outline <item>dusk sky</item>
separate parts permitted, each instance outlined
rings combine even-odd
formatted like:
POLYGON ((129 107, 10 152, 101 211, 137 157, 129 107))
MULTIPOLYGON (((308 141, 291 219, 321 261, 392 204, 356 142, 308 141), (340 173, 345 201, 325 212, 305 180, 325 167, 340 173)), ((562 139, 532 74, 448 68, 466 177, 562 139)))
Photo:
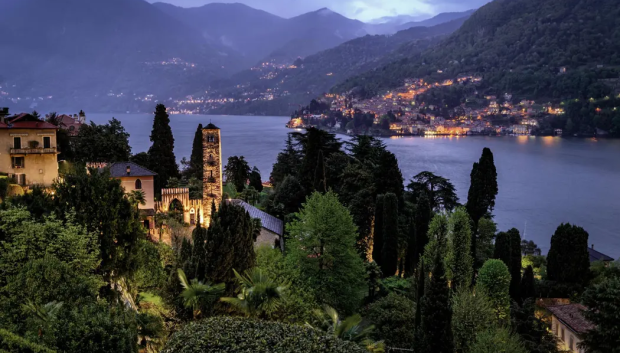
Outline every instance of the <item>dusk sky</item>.
POLYGON ((201 0, 148 0, 152 2, 161 1, 184 7, 194 7, 213 2, 222 2, 229 3, 240 2, 252 7, 263 10, 284 17, 292 17, 304 13, 327 7, 347 17, 367 21, 381 17, 406 14, 415 16, 426 15, 433 15, 443 12, 463 11, 482 6, 491 0, 221 0, 217 1, 201 0))

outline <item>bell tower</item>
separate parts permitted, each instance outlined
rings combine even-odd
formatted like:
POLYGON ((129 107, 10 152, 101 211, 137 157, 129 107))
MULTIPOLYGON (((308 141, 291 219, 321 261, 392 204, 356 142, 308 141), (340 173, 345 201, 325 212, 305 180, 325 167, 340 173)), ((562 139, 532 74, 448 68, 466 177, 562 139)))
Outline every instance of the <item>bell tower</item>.
POLYGON ((205 227, 210 224, 213 201, 218 208, 222 201, 223 183, 222 179, 221 140, 220 129, 210 122, 207 126, 202 129, 203 161, 203 198, 202 203, 205 227))

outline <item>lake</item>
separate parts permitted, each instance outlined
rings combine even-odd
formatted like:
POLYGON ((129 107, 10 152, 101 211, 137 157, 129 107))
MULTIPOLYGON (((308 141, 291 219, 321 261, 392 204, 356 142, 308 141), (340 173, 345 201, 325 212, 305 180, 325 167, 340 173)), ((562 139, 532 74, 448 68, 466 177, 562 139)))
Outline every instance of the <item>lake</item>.
MULTIPOLYGON (((518 228, 524 238, 535 241, 545 254, 548 250, 551 236, 560 223, 569 222, 584 227, 590 234, 589 242, 598 250, 616 259, 620 256, 620 140, 564 139, 557 137, 507 137, 409 137, 384 139, 384 143, 397 157, 406 182, 417 173, 427 170, 447 178, 454 184, 461 202, 466 201, 472 164, 478 160, 484 147, 489 147, 494 154, 498 175, 499 192, 494 213, 499 230, 518 228)), ((263 180, 267 180, 278 153, 283 147, 289 130, 284 127, 288 117, 210 116, 188 115, 172 115, 171 125, 175 139, 175 154, 178 160, 190 157, 194 133, 199 123, 205 125, 211 122, 221 128, 223 161, 234 155, 244 156, 250 165, 260 168, 263 180)), ((151 143, 149 139, 153 116, 146 114, 115 114, 129 133, 133 153, 147 151, 151 143)), ((92 114, 87 117, 98 124, 111 120, 112 114, 92 114)))

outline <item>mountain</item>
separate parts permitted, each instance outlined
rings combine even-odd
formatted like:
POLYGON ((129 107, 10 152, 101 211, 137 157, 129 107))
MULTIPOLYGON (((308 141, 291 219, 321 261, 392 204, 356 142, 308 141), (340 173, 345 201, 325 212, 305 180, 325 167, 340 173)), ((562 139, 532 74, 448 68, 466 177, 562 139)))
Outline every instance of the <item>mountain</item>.
POLYGON ((616 0, 598 0, 594 2, 587 0, 495 0, 476 11, 459 30, 440 44, 422 53, 351 78, 333 88, 341 93, 357 87, 363 91, 376 93, 402 84, 405 78, 414 77, 438 80, 455 77, 461 74, 477 74, 483 77, 481 89, 498 94, 509 92, 522 97, 556 100, 605 96, 614 92, 601 79, 619 78, 620 54, 620 9, 616 0))
POLYGON ((399 15, 395 15, 397 16, 387 16, 376 19, 368 22, 370 24, 381 24, 390 23, 398 25, 403 24, 409 22, 413 22, 420 21, 424 19, 424 16, 399 15))
POLYGON ((311 12, 289 19, 284 19, 260 10, 257 10, 242 4, 228 4, 214 3, 194 8, 183 8, 163 3, 154 3, 156 7, 180 21, 200 31, 204 37, 233 49, 242 55, 248 67, 261 61, 274 59, 285 62, 291 62, 296 58, 300 56, 304 57, 335 46, 348 40, 367 34, 364 30, 365 24, 359 21, 349 19, 326 8, 311 12))
POLYGON ((468 18, 477 10, 471 10, 460 12, 451 12, 441 13, 429 19, 418 21, 405 22, 399 26, 399 30, 402 30, 413 27, 425 26, 426 27, 433 26, 444 23, 452 21, 457 19, 468 18))
MULTIPOLYGON (((140 97, 150 94, 163 95, 171 92, 182 93, 184 86, 196 81, 202 82, 227 75, 238 69, 238 60, 232 52, 218 44, 203 37, 192 28, 170 17, 143 0, 0 0, 0 45, 3 53, 0 57, 0 75, 10 88, 9 94, 13 97, 47 97, 52 96, 58 109, 68 106, 86 108, 103 104, 104 100, 130 95, 140 97)), ((38 104, 43 104, 46 100, 37 99, 38 104)))
MULTIPOLYGON (((154 3, 153 5, 163 12, 198 30, 203 37, 233 49, 245 57, 248 65, 254 64, 277 48, 278 44, 274 45, 268 43, 269 38, 289 21, 264 11, 255 9, 243 4, 237 3, 226 4, 222 3, 211 3, 200 7, 190 8, 179 7, 165 3, 154 3)), ((279 45, 284 44, 280 41, 279 45)))
POLYGON ((271 71, 270 79, 265 79, 266 73, 261 70, 247 70, 235 75, 220 86, 218 90, 228 96, 244 95, 248 92, 264 92, 268 90, 272 92, 289 92, 286 96, 267 102, 262 101, 226 106, 215 113, 236 114, 244 114, 248 113, 272 115, 288 115, 291 111, 290 106, 295 107, 327 91, 335 84, 347 78, 418 53, 438 43, 441 39, 457 30, 466 19, 461 19, 431 27, 416 27, 390 35, 369 35, 351 40, 335 47, 298 60, 294 68, 288 67, 271 71), (235 87, 243 87, 241 92, 235 87))

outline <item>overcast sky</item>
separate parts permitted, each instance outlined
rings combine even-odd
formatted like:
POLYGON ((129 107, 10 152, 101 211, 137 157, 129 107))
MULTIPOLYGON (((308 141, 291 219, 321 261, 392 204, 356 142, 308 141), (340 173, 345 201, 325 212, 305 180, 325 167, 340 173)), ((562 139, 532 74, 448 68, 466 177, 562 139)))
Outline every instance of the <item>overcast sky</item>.
POLYGON ((224 2, 229 3, 240 2, 252 7, 263 10, 284 17, 291 17, 325 7, 351 18, 367 21, 385 16, 390 16, 404 14, 417 16, 422 15, 433 15, 443 12, 463 11, 468 9, 477 8, 491 0, 220 0, 216 1, 204 0, 148 0, 152 2, 161 1, 184 7, 194 7, 213 2, 224 2))

